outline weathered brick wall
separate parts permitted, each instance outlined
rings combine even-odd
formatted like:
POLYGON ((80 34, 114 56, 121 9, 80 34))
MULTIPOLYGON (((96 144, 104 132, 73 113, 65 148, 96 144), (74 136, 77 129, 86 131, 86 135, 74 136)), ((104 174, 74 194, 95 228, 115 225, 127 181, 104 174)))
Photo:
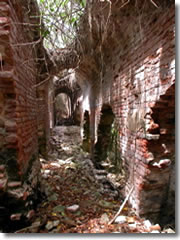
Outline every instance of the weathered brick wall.
POLYGON ((20 21, 15 11, 14 7, 10 2, 10 5, 1 2, 2 9, 2 15, 5 15, 1 18, 5 22, 1 31, 4 38, 1 38, 1 48, 6 50, 5 51, 2 61, 3 65, 1 68, 1 80, 3 89, 0 94, 4 93, 4 102, 3 106, 5 114, 4 122, 7 135, 5 141, 6 143, 5 148, 10 149, 12 148, 17 150, 18 156, 17 156, 20 172, 25 173, 29 159, 32 158, 33 154, 37 154, 37 119, 36 121, 37 114, 36 91, 34 87, 36 83, 36 70, 33 59, 34 58, 31 45, 25 44, 29 40, 26 36, 20 21))
POLYGON ((34 59, 35 58, 33 45, 28 43, 32 41, 29 34, 22 23, 27 22, 28 18, 26 14, 23 14, 24 9, 20 1, 7 1, 5 0, 0 2, 0 187, 1 197, 5 194, 11 198, 11 201, 1 203, 8 208, 10 213, 20 211, 16 209, 11 209, 10 204, 20 204, 23 209, 25 202, 33 192, 37 185, 38 179, 38 173, 40 168, 40 164, 38 160, 38 125, 37 118, 38 114, 37 103, 37 92, 35 87, 37 80, 37 71, 34 59))
POLYGON ((26 37, 26 33, 24 30, 23 25, 19 24, 21 19, 17 19, 17 14, 15 11, 14 6, 10 6, 11 8, 11 19, 10 40, 10 44, 12 48, 12 52, 14 61, 13 70, 15 91, 16 93, 16 122, 17 126, 18 148, 18 161, 22 172, 24 173, 27 169, 29 162, 33 155, 37 155, 38 144, 37 143, 37 110, 36 91, 36 87, 35 89, 37 74, 34 59, 32 45, 28 43, 30 39, 26 37))
MULTIPOLYGON (((101 104, 111 104, 118 125, 119 135, 119 149, 123 163, 127 178, 126 193, 134 186, 134 190, 130 198, 130 202, 138 214, 148 216, 155 219, 162 213, 167 202, 171 176, 171 170, 174 164, 175 145, 174 126, 175 104, 175 24, 174 7, 170 7, 156 18, 151 21, 147 28, 142 28, 142 32, 134 34, 135 37, 131 39, 131 43, 119 52, 114 53, 113 61, 106 68, 106 74, 104 78, 103 86, 101 95, 103 99, 101 104)), ((171 200, 168 201, 172 204, 171 208, 175 206, 173 189, 171 187, 171 200)), ((96 112, 100 111, 98 106, 96 112)), ((127 21, 127 29, 129 23, 127 21)))
POLYGON ((16 115, 15 111, 16 107, 15 77, 13 70, 14 60, 12 56, 13 54, 13 50, 11 46, 11 33, 10 35, 11 27, 11 23, 10 8, 8 4, 7 5, 5 1, 0 3, 1 15, 1 26, 0 30, 1 36, 1 63, 0 80, 1 94, 0 92, 1 98, 1 111, 0 115, 1 121, 1 164, 7 164, 5 165, 12 164, 10 168, 14 168, 14 174, 9 171, 10 167, 8 167, 8 175, 14 175, 13 178, 16 178, 18 174, 17 164, 17 160, 18 150, 17 152, 18 145, 17 128, 16 115))

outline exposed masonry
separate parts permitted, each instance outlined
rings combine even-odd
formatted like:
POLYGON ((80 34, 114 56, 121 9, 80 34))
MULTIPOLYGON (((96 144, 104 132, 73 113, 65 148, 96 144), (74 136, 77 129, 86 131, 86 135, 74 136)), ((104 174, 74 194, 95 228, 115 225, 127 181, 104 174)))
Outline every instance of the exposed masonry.
POLYGON ((99 115, 102 104, 108 104, 112 107, 115 118, 119 128, 119 150, 123 163, 127 179, 127 184, 125 190, 126 195, 133 185, 134 191, 130 198, 130 202, 140 216, 146 216, 152 219, 156 219, 166 213, 173 215, 175 196, 175 188, 174 184, 175 180, 174 170, 175 158, 175 59, 175 25, 174 6, 165 12, 143 32, 143 38, 137 41, 134 37, 134 46, 130 49, 124 49, 124 53, 119 58, 117 53, 113 59, 111 66, 107 66, 103 84, 99 99, 101 103, 97 105, 95 109, 96 114, 96 128, 100 119, 99 115), (169 212, 167 211, 168 206, 169 212))
MULTIPOLYGON (((87 72, 92 79, 86 81, 86 76, 80 76, 79 83, 82 91, 83 101, 81 97, 81 91, 70 92, 71 98, 74 103, 73 110, 78 112, 78 118, 82 127, 84 119, 86 123, 84 130, 84 148, 91 152, 93 157, 95 144, 98 140, 98 126, 101 121, 101 111, 104 106, 108 106, 112 109, 118 131, 118 150, 122 160, 122 165, 126 174, 127 182, 124 192, 126 196, 133 185, 134 190, 129 200, 137 214, 156 220, 160 217, 174 216, 175 196, 175 127, 174 123, 175 115, 175 14, 174 6, 159 12, 155 19, 148 18, 149 23, 146 28, 142 28, 142 32, 130 36, 130 44, 121 45, 124 40, 115 39, 112 45, 116 44, 118 48, 110 48, 108 64, 104 66, 105 71, 101 80, 97 74, 91 76, 90 72, 93 66, 89 67, 87 72), (86 110, 86 117, 82 116, 86 110)), ((34 87, 39 81, 36 64, 28 59, 34 59, 34 53, 31 46, 19 46, 18 43, 32 41, 27 34, 23 34, 22 25, 14 23, 23 21, 22 7, 12 1, 0 1, 0 199, 2 203, 5 196, 13 200, 13 207, 15 202, 19 206, 25 206, 26 211, 31 208, 26 206, 31 196, 35 197, 39 179, 39 170, 38 153, 46 155, 47 142, 49 133, 49 129, 53 127, 54 120, 53 105, 55 91, 67 93, 65 89, 67 83, 54 89, 52 82, 34 87)), ((123 24, 124 30, 135 23, 125 21, 130 18, 126 16, 121 18, 127 26, 123 24)), ((12 207, 10 214, 16 213, 12 207)), ((80 74, 76 73, 77 79, 80 74)))
POLYGON ((26 15, 21 14, 23 10, 22 6, 14 1, 4 1, 0 1, 0 188, 1 204, 6 210, 6 214, 8 213, 12 216, 22 209, 26 215, 31 206, 31 199, 37 198, 36 194, 39 181, 39 176, 40 164, 38 160, 38 135, 42 130, 43 134, 49 128, 48 123, 48 114, 46 117, 47 107, 47 87, 40 97, 40 89, 38 94, 35 86, 38 81, 37 69, 34 60, 33 62, 35 52, 30 45, 24 45, 19 43, 25 43, 32 41, 33 35, 26 32, 21 23, 28 20, 26 15), (46 123, 43 119, 47 119, 46 123))

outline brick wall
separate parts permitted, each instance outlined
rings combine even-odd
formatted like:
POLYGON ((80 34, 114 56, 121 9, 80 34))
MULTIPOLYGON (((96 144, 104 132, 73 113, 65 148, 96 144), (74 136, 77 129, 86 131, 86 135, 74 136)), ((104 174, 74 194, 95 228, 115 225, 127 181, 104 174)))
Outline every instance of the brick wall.
MULTIPOLYGON (((174 199, 174 190, 170 183, 174 181, 172 171, 174 165, 175 143, 174 121, 175 113, 175 25, 174 6, 163 11, 154 20, 149 15, 149 25, 145 29, 142 22, 142 31, 133 35, 130 42, 120 51, 114 52, 113 60, 106 67, 106 72, 104 77, 102 91, 100 94, 102 98, 96 108, 98 114, 103 103, 111 105, 118 125, 119 135, 118 139, 120 152, 126 174, 127 182, 125 191, 126 195, 133 185, 134 190, 130 198, 130 202, 139 215, 156 219, 164 213, 168 203, 171 202, 171 209, 173 209, 175 204, 174 199), (171 198, 167 201, 169 192, 171 192, 171 198)), ((99 121, 99 114, 96 118, 97 125, 99 121)))
POLYGON ((2 52, 1 69, 1 98, 3 99, 2 106, 3 110, 0 118, 4 120, 6 135, 4 145, 5 149, 14 149, 17 153, 17 155, 19 170, 22 174, 26 171, 28 162, 32 155, 37 153, 37 119, 36 121, 37 114, 36 91, 34 87, 36 83, 36 68, 33 60, 34 58, 31 45, 22 44, 27 43, 29 39, 25 37, 23 26, 21 25, 18 17, 12 4, 7 4, 6 1, 1 3, 1 36, 2 34, 1 43, 2 52))
POLYGON ((37 141, 37 111, 36 90, 35 86, 36 82, 37 73, 35 65, 34 60, 33 50, 31 45, 25 43, 29 43, 29 38, 26 37, 26 33, 23 28, 23 24, 18 26, 19 20, 13 6, 9 6, 11 7, 11 19, 10 42, 10 46, 12 47, 12 51, 14 62, 13 67, 14 83, 16 95, 16 109, 14 109, 16 112, 17 136, 18 138, 18 162, 20 166, 22 173, 26 172, 30 159, 34 156, 32 155, 37 155, 37 150, 38 146, 37 141))
POLYGON ((38 113, 37 102, 37 91, 35 86, 37 82, 37 71, 35 61, 35 54, 34 47, 27 43, 34 41, 34 37, 22 23, 28 22, 27 12, 23 12, 24 8, 20 1, 7 1, 5 0, 0 2, 0 201, 4 202, 1 204, 9 209, 10 215, 14 211, 18 211, 19 207, 11 209, 11 204, 20 204, 19 206, 23 207, 26 201, 33 194, 38 182, 38 173, 40 168, 40 164, 38 160, 38 123, 37 119, 38 113), (3 196, 4 194, 11 199, 11 201, 3 201, 3 196))

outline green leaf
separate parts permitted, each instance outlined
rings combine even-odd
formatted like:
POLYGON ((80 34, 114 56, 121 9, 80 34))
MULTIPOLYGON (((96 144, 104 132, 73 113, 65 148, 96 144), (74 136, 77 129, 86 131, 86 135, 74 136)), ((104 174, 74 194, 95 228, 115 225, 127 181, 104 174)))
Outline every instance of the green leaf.
POLYGON ((57 206, 53 208, 53 212, 64 212, 65 208, 64 206, 60 205, 57 206))
POLYGON ((47 30, 43 32, 42 35, 43 37, 47 37, 48 34, 49 36, 50 32, 51 31, 47 30))
POLYGON ((60 17, 64 18, 65 17, 68 15, 64 12, 61 12, 60 15, 60 17))
POLYGON ((74 213, 74 215, 79 216, 82 214, 81 211, 77 211, 79 212, 74 213))
POLYGON ((77 21, 76 20, 73 24, 73 27, 77 27, 77 21))
POLYGON ((66 0, 62 3, 62 7, 66 6, 68 4, 69 0, 66 0))
POLYGON ((56 201, 58 198, 58 196, 55 192, 54 194, 49 197, 48 196, 48 201, 56 201))
POLYGON ((70 22, 71 24, 75 22, 77 19, 73 17, 73 18, 70 19, 70 22))
POLYGON ((112 202, 108 202, 104 200, 100 200, 99 203, 100 206, 106 208, 111 208, 109 209, 114 208, 114 204, 112 202))
POLYGON ((83 8, 86 6, 86 0, 81 0, 80 3, 83 8))
POLYGON ((52 21, 48 18, 47 17, 44 21, 44 22, 49 23, 52 21))

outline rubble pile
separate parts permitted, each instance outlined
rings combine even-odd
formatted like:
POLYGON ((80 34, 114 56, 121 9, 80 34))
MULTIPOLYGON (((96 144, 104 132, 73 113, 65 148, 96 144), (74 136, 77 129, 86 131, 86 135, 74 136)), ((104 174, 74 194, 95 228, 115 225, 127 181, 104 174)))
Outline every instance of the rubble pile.
POLYGON ((29 218, 31 221, 31 225, 25 228, 18 230, 17 233, 148 233, 175 232, 170 228, 164 230, 157 224, 153 224, 148 220, 139 218, 135 215, 133 210, 126 204, 121 213, 113 223, 109 224, 111 219, 114 217, 123 202, 119 189, 119 185, 109 177, 109 173, 105 170, 96 169, 90 157, 89 153, 83 151, 81 147, 80 128, 76 126, 62 126, 53 129, 51 139, 48 159, 40 158, 41 166, 42 184, 41 188, 44 196, 37 209, 29 213, 29 218))

